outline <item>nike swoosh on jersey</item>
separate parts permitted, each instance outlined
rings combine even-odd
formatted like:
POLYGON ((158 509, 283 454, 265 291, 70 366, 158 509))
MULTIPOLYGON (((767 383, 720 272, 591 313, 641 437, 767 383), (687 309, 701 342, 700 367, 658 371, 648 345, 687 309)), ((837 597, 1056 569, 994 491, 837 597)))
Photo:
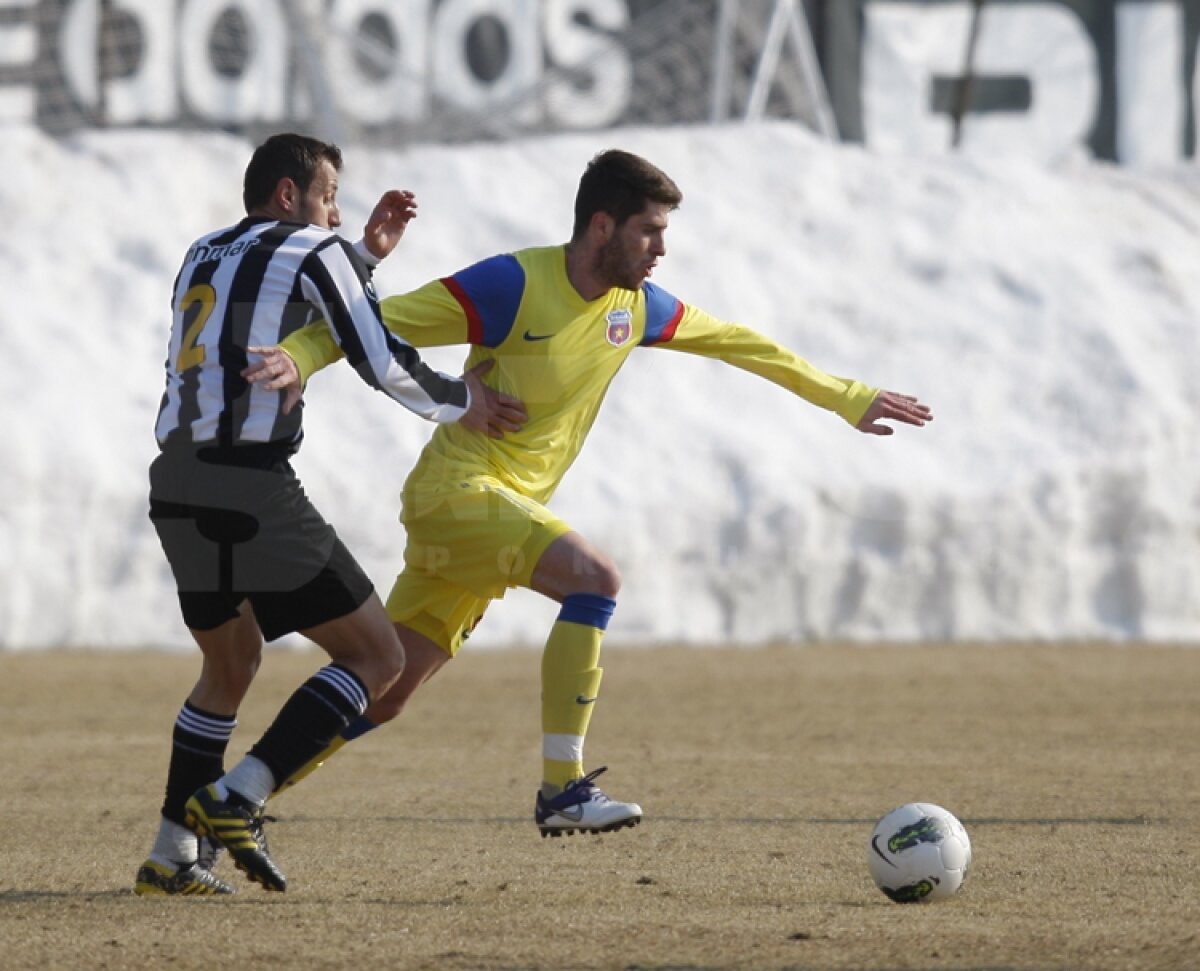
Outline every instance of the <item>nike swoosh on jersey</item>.
POLYGON ((598 696, 594 696, 589 698, 582 695, 577 695, 576 703, 582 705, 590 704, 596 701, 598 696))
POLYGON ((554 334, 535 334, 527 329, 523 336, 526 341, 536 341, 547 340, 557 335, 554 334))

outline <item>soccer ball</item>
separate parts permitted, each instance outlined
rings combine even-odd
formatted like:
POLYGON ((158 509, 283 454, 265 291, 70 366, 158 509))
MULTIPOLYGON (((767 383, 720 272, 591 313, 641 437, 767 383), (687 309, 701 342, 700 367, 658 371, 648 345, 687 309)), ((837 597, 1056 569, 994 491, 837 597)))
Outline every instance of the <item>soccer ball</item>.
POLYGON ((940 806, 928 803, 909 803, 893 810, 883 817, 876 826, 867 849, 868 868, 877 886, 892 900, 899 903, 924 902, 950 898, 962 884, 972 859, 970 840, 965 829, 955 816, 940 806))

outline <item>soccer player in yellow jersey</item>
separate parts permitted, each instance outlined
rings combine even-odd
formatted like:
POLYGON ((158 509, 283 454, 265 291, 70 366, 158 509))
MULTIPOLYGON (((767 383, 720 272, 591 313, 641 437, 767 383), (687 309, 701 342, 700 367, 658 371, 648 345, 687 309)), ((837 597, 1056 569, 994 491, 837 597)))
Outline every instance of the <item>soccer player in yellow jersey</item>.
MULTIPOLYGON (((347 741, 396 716, 416 689, 454 656, 489 605, 510 587, 527 587, 555 600, 562 608, 549 633, 542 660, 543 782, 535 802, 535 820, 544 836, 617 829, 639 823, 642 809, 606 796, 583 769, 583 743, 601 682, 600 648, 622 581, 610 557, 545 507, 582 447, 614 375, 636 348, 659 347, 714 357, 751 371, 836 414, 866 434, 892 434, 886 419, 921 427, 933 416, 917 399, 827 374, 749 327, 717 319, 649 282, 657 262, 664 256, 669 214, 683 198, 673 181, 644 158, 612 149, 594 157, 580 180, 570 243, 495 256, 407 294, 381 300, 386 327, 414 346, 471 344, 466 368, 494 359, 487 383, 524 402, 527 415, 502 418, 493 438, 469 435, 453 424, 438 426, 404 485, 401 519, 408 533, 404 564, 386 604, 406 649, 407 663, 400 680, 311 765, 309 770, 347 741)), ((323 324, 296 332, 246 375, 297 400, 304 380, 341 354, 323 324)))

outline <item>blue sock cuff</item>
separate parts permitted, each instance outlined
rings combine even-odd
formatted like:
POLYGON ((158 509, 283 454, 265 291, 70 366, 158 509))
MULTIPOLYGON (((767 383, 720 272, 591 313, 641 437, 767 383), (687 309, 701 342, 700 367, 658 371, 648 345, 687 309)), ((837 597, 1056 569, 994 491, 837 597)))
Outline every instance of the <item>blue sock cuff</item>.
POLYGON ((373 722, 364 715, 360 715, 351 721, 341 733, 341 737, 347 741, 351 741, 360 737, 377 727, 373 722))
POLYGON ((557 620, 593 627, 602 631, 606 629, 616 606, 616 599, 607 596, 587 594, 575 594, 564 597, 557 620))

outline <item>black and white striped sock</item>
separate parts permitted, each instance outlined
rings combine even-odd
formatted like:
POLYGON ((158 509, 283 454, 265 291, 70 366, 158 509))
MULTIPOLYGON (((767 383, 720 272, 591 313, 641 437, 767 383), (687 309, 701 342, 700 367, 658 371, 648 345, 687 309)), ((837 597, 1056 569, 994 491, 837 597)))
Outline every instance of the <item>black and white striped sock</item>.
POLYGON ((177 717, 173 732, 173 743, 162 813, 165 818, 177 824, 183 825, 185 803, 195 791, 221 777, 223 770, 224 755, 236 723, 236 716, 223 716, 203 711, 186 701, 177 717))
POLYGON ((249 752, 269 768, 276 782, 287 779, 329 745, 350 722, 364 712, 369 702, 369 694, 364 684, 352 671, 336 663, 325 667, 303 684, 287 701, 268 730, 249 752))

